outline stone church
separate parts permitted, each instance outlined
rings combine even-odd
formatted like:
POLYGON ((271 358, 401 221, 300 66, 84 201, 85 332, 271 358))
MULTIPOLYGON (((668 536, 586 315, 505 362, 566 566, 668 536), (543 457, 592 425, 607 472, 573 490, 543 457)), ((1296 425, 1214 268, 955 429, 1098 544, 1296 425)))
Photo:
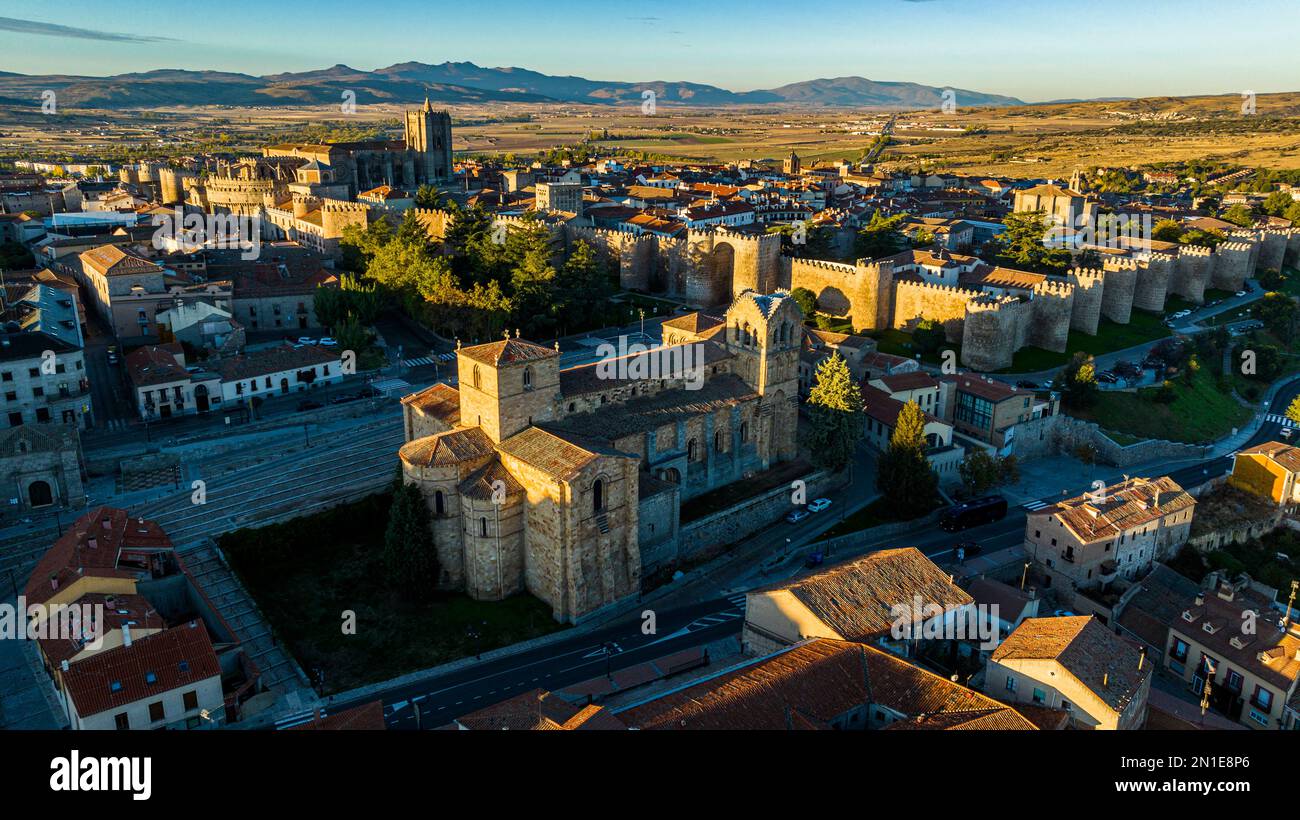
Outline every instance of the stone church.
POLYGON ((556 620, 573 622, 640 593, 643 558, 675 549, 681 503, 794 458, 802 314, 789 294, 744 292, 719 317, 694 314, 676 319, 661 348, 561 370, 559 350, 515 338, 457 349, 458 388, 441 383, 402 399, 406 441, 399 453, 405 482, 419 486, 428 504, 443 589, 463 589, 476 599, 499 600, 524 589, 551 605, 556 620), (665 360, 687 363, 685 367, 658 367, 665 360))

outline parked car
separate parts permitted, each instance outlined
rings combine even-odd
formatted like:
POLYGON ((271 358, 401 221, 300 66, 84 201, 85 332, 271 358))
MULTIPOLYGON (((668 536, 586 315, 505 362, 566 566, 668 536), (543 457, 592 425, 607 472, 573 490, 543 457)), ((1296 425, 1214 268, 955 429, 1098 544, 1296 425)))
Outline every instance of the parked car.
POLYGON ((1053 617, 1072 617, 1075 615, 1072 611, 1063 609, 1058 609, 1053 612, 1053 617))
POLYGON ((299 337, 297 340, 297 344, 302 345, 313 345, 318 343, 317 340, 311 337, 299 337))
POLYGON ((108 364, 113 365, 117 365, 120 361, 117 353, 113 350, 109 350, 106 355, 107 360, 108 364))
POLYGON ((329 404, 339 404, 346 403, 358 400, 360 396, 356 394, 342 394, 331 397, 329 400, 329 404))
POLYGON ((810 503, 807 507, 807 510, 812 513, 824 511, 832 505, 832 500, 825 498, 819 498, 810 503))
POLYGON ((359 390, 356 395, 360 398, 377 398, 383 396, 383 392, 373 386, 367 385, 359 390))
POLYGON ((1235 297, 1243 297, 1247 295, 1248 295, 1248 291, 1242 290, 1235 292, 1235 297))
POLYGON ((319 402, 311 400, 302 400, 297 405, 297 411, 300 412, 323 408, 324 405, 319 402))
POLYGON ((1280 434, 1283 439, 1290 439, 1293 433, 1293 428, 1285 426, 1281 429, 1280 434))
POLYGON ((821 565, 824 561, 824 555, 820 552, 814 552, 809 554, 805 562, 805 567, 812 568, 821 565))
POLYGON ((331 337, 324 337, 319 340, 318 345, 327 347, 338 346, 338 341, 331 337))
POLYGON ((1035 390, 1039 389, 1039 385, 1035 382, 1027 380, 1018 380, 1014 385, 1018 388, 1035 390))
POLYGON ((785 516, 785 520, 789 523, 797 523, 810 516, 810 513, 805 510, 797 509, 792 511, 785 516))

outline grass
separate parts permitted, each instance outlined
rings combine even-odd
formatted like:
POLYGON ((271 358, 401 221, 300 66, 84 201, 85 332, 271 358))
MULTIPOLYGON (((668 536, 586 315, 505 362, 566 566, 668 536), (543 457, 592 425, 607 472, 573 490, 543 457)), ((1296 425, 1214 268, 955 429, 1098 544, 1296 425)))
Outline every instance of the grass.
POLYGON ((1076 352, 1085 352, 1096 356, 1125 349, 1170 336, 1173 332, 1164 325, 1160 316, 1142 311, 1133 310, 1128 324, 1122 325, 1105 318, 1101 319, 1096 337, 1076 331, 1070 332, 1065 353, 1060 353, 1030 346, 1024 347, 1013 356, 1012 366, 1004 372, 1017 373, 1038 372, 1064 366, 1076 352))
POLYGON ((1228 434, 1234 428, 1240 428, 1251 416, 1251 409, 1241 406, 1227 391, 1220 389, 1212 370, 1203 365, 1188 385, 1181 376, 1173 378, 1175 397, 1171 403, 1161 403, 1154 400, 1160 388, 1149 388, 1134 392, 1106 391, 1099 394, 1093 406, 1085 410, 1070 411, 1074 415, 1096 422, 1104 429, 1142 439, 1162 439, 1190 443, 1207 443, 1228 434))
MULTIPOLYGON (((888 499, 882 496, 850 515, 823 534, 820 539, 829 539, 878 526, 903 520, 895 515, 888 499)), ((941 504, 937 498, 932 506, 917 518, 928 514, 941 504)))
POLYGON ((309 675, 315 667, 324 671, 324 692, 343 691, 553 632, 565 627, 553 620, 550 606, 524 593, 499 602, 478 602, 461 593, 434 593, 428 601, 414 601, 394 591, 382 563, 384 532, 391 495, 383 492, 333 509, 263 528, 238 530, 222 536, 219 544, 279 638, 309 675), (355 612, 356 634, 342 634, 343 612, 355 612), (471 637, 471 627, 480 637, 471 637))
MULTIPOLYGON (((882 353, 901 356, 908 358, 914 358, 919 351, 914 346, 911 333, 896 328, 887 330, 873 331, 867 334, 877 342, 877 350, 882 353)), ((947 350, 952 350, 960 361, 961 345, 950 343, 945 341, 938 351, 921 354, 921 360, 928 364, 937 365, 942 364, 942 351, 947 350)))

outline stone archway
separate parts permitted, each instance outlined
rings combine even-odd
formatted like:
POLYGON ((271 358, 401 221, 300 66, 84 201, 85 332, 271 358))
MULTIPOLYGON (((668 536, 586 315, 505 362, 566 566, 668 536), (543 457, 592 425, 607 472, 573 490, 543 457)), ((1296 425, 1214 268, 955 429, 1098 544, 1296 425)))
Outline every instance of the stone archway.
POLYGON ((53 505, 53 492, 50 484, 43 480, 38 480, 31 483, 28 488, 29 506, 34 507, 32 508, 53 505))

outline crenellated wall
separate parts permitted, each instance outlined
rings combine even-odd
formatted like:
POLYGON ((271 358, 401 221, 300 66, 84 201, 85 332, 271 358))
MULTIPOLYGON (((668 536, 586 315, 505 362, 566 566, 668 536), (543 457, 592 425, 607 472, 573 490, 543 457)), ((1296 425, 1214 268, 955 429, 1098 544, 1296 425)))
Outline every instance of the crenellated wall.
MULTIPOLYGON (((1253 248, 1250 244, 1238 242, 1226 242, 1219 245, 1214 251, 1214 265, 1211 278, 1212 287, 1224 290, 1235 291, 1241 290, 1253 272, 1250 263, 1253 248)), ((1278 247, 1280 260, 1280 252, 1285 250, 1285 241, 1278 247)))
POLYGON ((1009 367, 1015 352, 1025 342, 1029 304, 1013 297, 997 297, 985 295, 967 302, 963 329, 961 362, 964 366, 981 371, 994 371, 1009 367))
POLYGON ((1133 307, 1151 312, 1160 313, 1164 311, 1164 305, 1167 297, 1169 284, 1177 260, 1173 255, 1164 253, 1153 253, 1148 260, 1137 260, 1137 270, 1133 301, 1133 307))
POLYGON ((979 291, 915 281, 898 281, 894 288, 894 308, 891 328, 907 329, 920 319, 936 320, 943 324, 947 340, 954 343, 964 339, 963 324, 967 314, 967 305, 973 300, 981 298, 984 294, 979 291))
POLYGON ((1074 268, 1066 273, 1066 279, 1074 286, 1074 298, 1069 328, 1096 336, 1102 311, 1104 284, 1104 271, 1090 269, 1074 268))
POLYGON ((1210 249, 1201 246, 1184 245, 1179 248, 1174 271, 1169 288, 1170 292, 1198 304, 1204 303, 1204 291, 1211 278, 1214 257, 1210 249))
POLYGON ((1074 300, 1074 286, 1062 280, 1048 279, 1034 288, 1029 319, 1026 330, 1025 343, 1056 352, 1065 352, 1067 345, 1074 300))
POLYGON ((1103 316, 1112 321, 1121 324, 1128 324, 1131 318, 1137 275, 1136 267, 1120 266, 1112 269, 1103 269, 1103 287, 1101 311, 1103 316))

